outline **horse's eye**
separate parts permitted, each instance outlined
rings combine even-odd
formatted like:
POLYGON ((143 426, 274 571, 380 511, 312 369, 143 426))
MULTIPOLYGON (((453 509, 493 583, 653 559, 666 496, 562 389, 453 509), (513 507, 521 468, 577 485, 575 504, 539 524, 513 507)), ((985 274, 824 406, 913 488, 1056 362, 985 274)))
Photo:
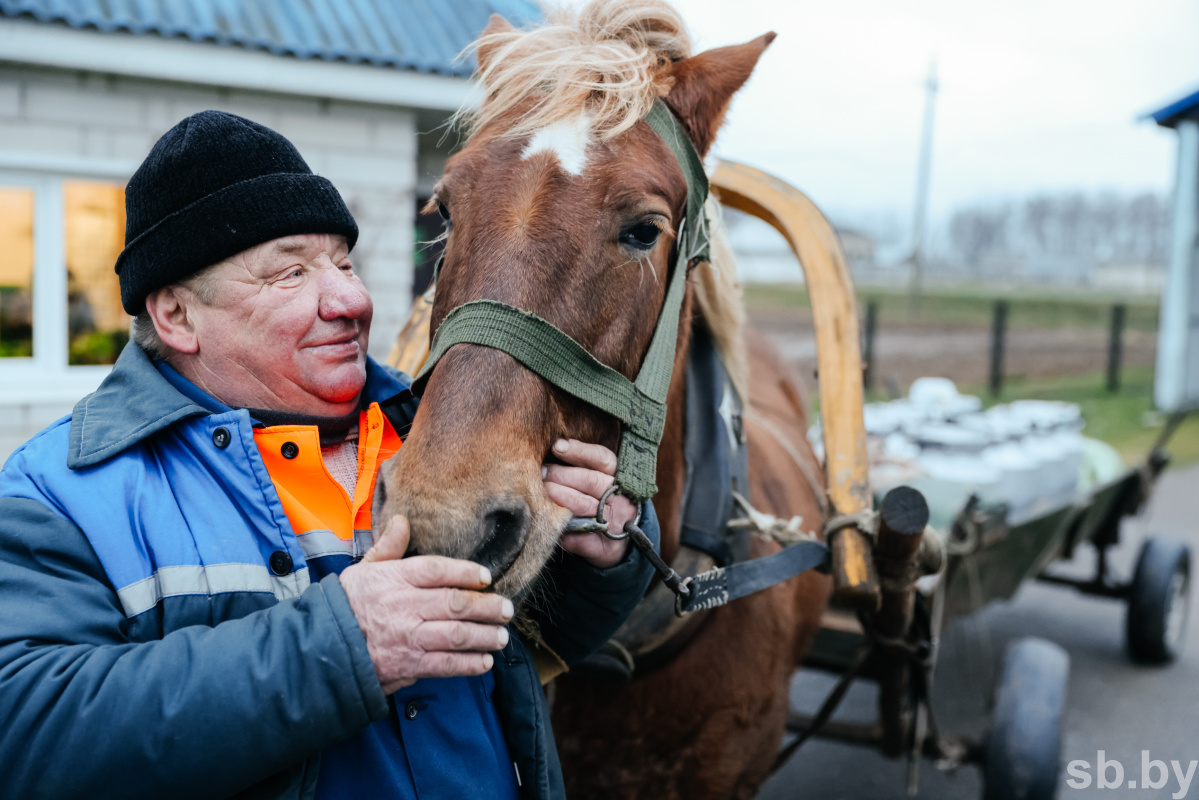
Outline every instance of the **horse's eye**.
POLYGON ((657 226, 647 222, 642 222, 623 230, 620 238, 622 243, 638 249, 647 250, 654 246, 661 232, 657 226))
POLYGON ((449 211, 447 207, 444 203, 439 201, 438 204, 438 213, 439 215, 447 225, 451 224, 451 219, 449 211))

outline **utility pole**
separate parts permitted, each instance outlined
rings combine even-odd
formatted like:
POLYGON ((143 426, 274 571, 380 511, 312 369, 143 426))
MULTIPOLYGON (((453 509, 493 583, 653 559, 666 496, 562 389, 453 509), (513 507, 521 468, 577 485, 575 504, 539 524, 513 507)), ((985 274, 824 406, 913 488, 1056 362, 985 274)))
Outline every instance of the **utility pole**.
POLYGON ((939 88, 936 59, 930 61, 928 75, 924 84, 926 96, 922 136, 920 148, 913 225, 913 247, 910 259, 910 270, 909 303, 913 310, 918 307, 922 291, 924 246, 928 198, 930 183, 936 96, 939 88))

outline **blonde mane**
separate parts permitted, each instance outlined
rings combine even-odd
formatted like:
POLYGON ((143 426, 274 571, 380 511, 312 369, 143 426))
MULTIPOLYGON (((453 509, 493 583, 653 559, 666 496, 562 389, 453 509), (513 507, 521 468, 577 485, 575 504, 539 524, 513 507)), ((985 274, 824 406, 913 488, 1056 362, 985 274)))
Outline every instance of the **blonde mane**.
POLYGON ((482 67, 475 76, 485 89, 485 96, 477 109, 459 112, 458 120, 477 130, 535 99, 532 107, 523 111, 520 121, 500 135, 518 137, 586 112, 596 136, 605 140, 629 129, 647 113, 656 98, 669 92, 671 81, 664 69, 669 63, 691 56, 691 41, 680 14, 664 0, 592 0, 581 7, 546 5, 546 23, 533 27, 484 34, 470 46, 478 53, 482 67))
MULTIPOLYGON (((486 91, 478 108, 459 110, 456 122, 476 131, 520 109, 519 121, 496 135, 507 137, 526 136, 557 122, 588 114, 593 134, 603 140, 625 132, 646 114, 656 99, 668 94, 672 84, 667 65, 691 56, 691 40, 680 13, 664 0, 591 0, 580 7, 547 6, 545 24, 485 34, 472 44, 483 66, 475 75, 486 91)), ((733 251, 727 241, 718 203, 711 198, 706 208, 710 221, 712 262, 696 269, 691 280, 697 305, 727 365, 735 389, 748 403, 749 365, 743 329, 745 315, 733 251)))

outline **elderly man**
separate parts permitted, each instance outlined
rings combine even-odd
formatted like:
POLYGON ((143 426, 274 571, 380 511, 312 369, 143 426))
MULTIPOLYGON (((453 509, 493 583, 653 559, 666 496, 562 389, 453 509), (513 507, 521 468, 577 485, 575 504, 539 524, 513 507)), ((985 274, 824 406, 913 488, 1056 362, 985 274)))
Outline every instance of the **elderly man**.
MULTIPOLYGON (((562 797, 562 786, 544 698, 528 651, 512 628, 513 602, 486 590, 492 576, 475 563, 434 556, 406 557, 407 522, 370 519, 378 466, 398 450, 415 405, 397 400, 409 381, 366 356, 372 304, 350 261, 358 227, 333 185, 312 173, 293 146, 277 133, 240 117, 211 111, 189 117, 163 136, 128 184, 126 248, 117 261, 123 304, 135 318, 135 337, 100 388, 10 457, 0 477, 0 797, 115 797, 393 798, 562 797)), ((535 619, 550 648, 559 634, 598 647, 618 627, 645 591, 652 571, 635 549, 599 547, 585 535, 565 536, 556 561, 558 604, 535 619)), ((604 448, 570 440, 555 445, 556 460, 584 469, 548 469, 545 491, 578 514, 594 513, 596 474, 615 460, 604 448)), ((607 511, 618 525, 635 511, 619 497, 607 511)), ((646 507, 646 531, 657 536, 651 508, 646 507)))

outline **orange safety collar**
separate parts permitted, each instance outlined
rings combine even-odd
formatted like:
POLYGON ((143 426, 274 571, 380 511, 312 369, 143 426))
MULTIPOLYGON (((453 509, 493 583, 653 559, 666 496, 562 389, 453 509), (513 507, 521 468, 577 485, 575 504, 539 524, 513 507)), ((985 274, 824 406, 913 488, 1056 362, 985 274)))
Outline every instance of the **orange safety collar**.
POLYGON ((340 539, 352 541, 356 532, 371 531, 371 508, 378 470, 383 461, 397 454, 403 442, 375 402, 359 415, 358 476, 353 498, 328 471, 323 461, 317 427, 306 425, 283 425, 254 430, 254 439, 296 536, 317 530, 329 530, 340 539))

